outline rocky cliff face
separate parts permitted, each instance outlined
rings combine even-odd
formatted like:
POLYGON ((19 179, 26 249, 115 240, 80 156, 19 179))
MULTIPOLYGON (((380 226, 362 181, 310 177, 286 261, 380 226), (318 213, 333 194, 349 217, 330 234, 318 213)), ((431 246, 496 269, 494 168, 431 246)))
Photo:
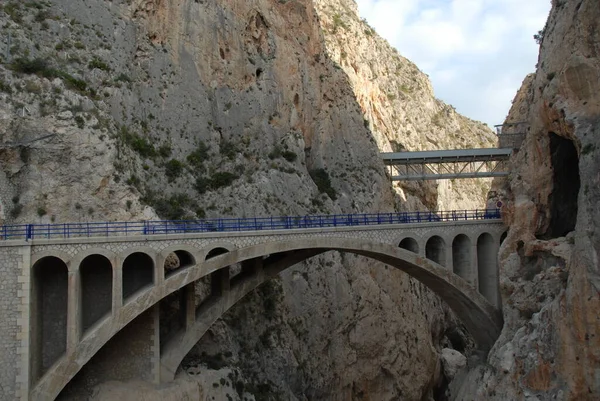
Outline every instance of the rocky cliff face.
POLYGON ((600 198, 598 144, 600 136, 600 10, 596 1, 583 0, 576 2, 554 2, 543 34, 537 72, 526 78, 506 122, 527 122, 526 137, 520 150, 512 159, 512 174, 508 180, 496 183, 494 188, 505 201, 505 216, 510 229, 501 249, 501 287, 503 295, 505 327, 485 366, 473 370, 457 399, 524 400, 596 400, 600 395, 599 365, 600 349, 600 323, 598 317, 600 281, 598 262, 599 247, 598 202, 600 198))
MULTIPOLYGON (((320 20, 328 54, 343 70, 348 77, 356 99, 365 117, 365 122, 373 134, 379 149, 386 152, 465 148, 496 147, 495 136, 487 126, 458 114, 453 107, 435 98, 432 86, 428 78, 415 64, 403 57, 383 39, 359 16, 355 2, 351 0, 340 0, 328 1, 316 0, 315 4, 320 20)), ((473 209, 482 207, 481 199, 487 195, 491 181, 487 179, 473 180, 448 180, 418 184, 402 183, 395 187, 407 209, 414 210, 422 203, 428 208, 442 210, 473 209)))
MULTIPOLYGON (((343 17, 323 2, 268 0, 234 1, 87 0, 83 1, 52 0, 47 2, 2 2, 0 13, 4 44, 9 47, 0 64, 0 131, 4 145, 1 150, 0 197, 4 222, 49 222, 264 215, 384 211, 422 207, 455 207, 446 193, 431 184, 404 186, 394 193, 378 156, 379 150, 457 147, 471 143, 473 134, 489 145, 492 134, 435 99, 428 80, 413 64, 396 54, 356 16, 354 2, 336 2, 344 11, 343 17)), ((273 399, 430 399, 443 381, 438 353, 441 347, 468 348, 468 341, 448 310, 425 287, 382 265, 349 255, 332 254, 299 265, 262 287, 215 325, 184 363, 185 372, 197 373, 205 397, 273 399)), ((482 205, 483 186, 471 187, 457 207, 482 205)), ((186 382, 176 389, 177 398, 200 390, 186 382)), ((104 388, 97 396, 110 398, 122 387, 104 388)), ((87 393, 95 383, 84 377, 77 382, 87 393)))

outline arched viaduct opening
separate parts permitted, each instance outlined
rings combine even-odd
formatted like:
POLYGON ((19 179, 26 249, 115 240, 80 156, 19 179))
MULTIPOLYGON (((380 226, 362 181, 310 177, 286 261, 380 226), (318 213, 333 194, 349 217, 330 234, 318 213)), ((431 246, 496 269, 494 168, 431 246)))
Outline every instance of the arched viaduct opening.
POLYGON ((446 266, 446 247, 444 239, 439 236, 433 236, 427 241, 426 246, 426 258, 431 260, 443 266, 446 266))
POLYGON ((492 305, 496 305, 498 301, 498 280, 497 257, 497 246, 492 235, 488 233, 482 233, 477 240, 477 260, 479 284, 479 291, 492 305))
POLYGON ((67 341, 68 288, 68 268, 65 262, 57 257, 49 256, 42 258, 35 263, 32 268, 30 324, 31 340, 30 358, 31 378, 33 383, 40 378, 66 351, 67 341))
POLYGON ((128 256, 123 262, 122 273, 123 282, 122 287, 122 294, 124 302, 133 295, 144 288, 151 286, 154 282, 154 260, 148 255, 141 252, 135 252, 128 256))
POLYGON ((454 239, 452 245, 453 272, 465 280, 469 281, 471 273, 471 241, 467 235, 459 234, 454 239))
MULTIPOLYGON (((143 303, 123 305, 128 314, 121 314, 117 325, 115 321, 100 322, 100 327, 96 328, 98 336, 88 336, 80 341, 85 342, 79 346, 43 377, 32 393, 34 397, 38 394, 58 394, 62 388, 97 351, 130 322, 147 311, 165 297, 201 279, 236 263, 249 264, 256 262, 254 268, 248 270, 249 274, 243 274, 224 294, 207 303, 197 306, 194 320, 176 334, 161 349, 160 372, 162 381, 171 381, 184 357, 218 318, 243 297, 264 282, 294 264, 321 253, 329 251, 347 252, 371 258, 397 268, 411 275, 440 296, 454 311, 474 338, 479 347, 485 350, 489 349, 499 335, 502 325, 502 316, 477 290, 445 268, 412 252, 399 248, 394 245, 349 238, 295 238, 289 241, 269 242, 230 251, 220 257, 207 259, 200 268, 184 276, 175 286, 165 283, 146 290, 143 303)), ((138 266, 152 267, 152 263, 147 264, 149 255, 137 255, 138 266)))
POLYGON ((196 263, 195 257, 189 252, 184 250, 175 250, 166 257, 163 268, 164 266, 165 277, 169 277, 177 272, 195 265, 196 263))
POLYGON ((399 247, 418 254, 419 252, 419 247, 418 243, 414 238, 408 237, 406 238, 405 238, 399 243, 399 247))
POLYGON ((84 258, 79 267, 80 273, 81 289, 80 294, 82 334, 103 317, 111 312, 112 305, 113 267, 111 262, 103 255, 94 254, 84 258))

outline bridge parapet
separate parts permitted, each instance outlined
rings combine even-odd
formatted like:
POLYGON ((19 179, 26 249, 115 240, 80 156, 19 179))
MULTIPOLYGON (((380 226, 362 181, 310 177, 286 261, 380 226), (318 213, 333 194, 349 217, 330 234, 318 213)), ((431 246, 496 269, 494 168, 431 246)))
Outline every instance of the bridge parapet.
POLYGON ((227 218, 173 221, 104 222, 91 222, 52 224, 28 224, 0 226, 0 240, 37 239, 59 239, 92 237, 127 236, 165 234, 175 234, 225 232, 241 232, 250 231, 342 227, 374 226, 389 224, 403 224, 460 221, 493 220, 501 218, 499 209, 483 209, 477 210, 429 211, 353 214, 288 216, 240 218, 227 218))

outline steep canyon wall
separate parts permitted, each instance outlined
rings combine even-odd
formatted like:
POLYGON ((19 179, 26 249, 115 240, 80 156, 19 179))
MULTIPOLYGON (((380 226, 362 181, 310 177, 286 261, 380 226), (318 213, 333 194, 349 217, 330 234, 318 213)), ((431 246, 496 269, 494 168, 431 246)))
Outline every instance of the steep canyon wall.
MULTIPOLYGON (((353 1, 265 0, 235 1, 197 0, 53 0, 44 2, 3 1, 0 13, 4 44, 11 38, 8 55, 3 53, 0 69, 0 133, 6 146, 0 150, 0 215, 5 223, 189 218, 405 210, 419 208, 466 208, 482 206, 489 183, 413 184, 392 188, 378 155, 380 151, 463 147, 471 143, 492 145, 494 135, 485 127, 457 114, 450 106, 436 100, 427 77, 394 51, 357 16, 353 1)), ((470 342, 448 309, 422 285, 380 264, 349 255, 324 255, 291 269, 251 295, 216 324, 185 361, 183 375, 203 361, 197 380, 205 397, 242 397, 232 387, 233 380, 245 384, 246 395, 264 399, 431 399, 443 381, 439 355, 442 346, 466 350, 470 342), (213 386, 223 379, 231 388, 213 386)), ((97 382, 83 374, 64 395, 90 396, 97 382)), ((112 399, 121 386, 113 384, 102 387, 96 397, 112 399)), ((183 379, 171 396, 200 391, 183 379)), ((151 390, 126 388, 130 395, 151 390)))
POLYGON ((600 9, 597 1, 553 1, 551 13, 543 32, 536 74, 527 77, 516 97, 506 123, 526 121, 529 127, 522 147, 513 158, 510 179, 496 182, 493 187, 505 201, 504 215, 510 229, 500 252, 501 284, 504 306, 505 328, 485 367, 474 368, 457 399, 465 400, 481 399, 498 400, 596 400, 600 395, 600 323, 598 312, 600 306, 598 254, 600 247, 598 202, 600 198, 598 145, 600 136, 600 9))

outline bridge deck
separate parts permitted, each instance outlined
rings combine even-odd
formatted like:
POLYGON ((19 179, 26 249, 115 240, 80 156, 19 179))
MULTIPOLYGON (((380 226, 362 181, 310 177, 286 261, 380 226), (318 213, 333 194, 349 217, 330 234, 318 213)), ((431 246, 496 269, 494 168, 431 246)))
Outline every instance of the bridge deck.
POLYGON ((466 149, 444 150, 407 152, 380 153, 385 165, 427 164, 434 163, 469 162, 480 161, 503 161, 508 159, 512 153, 512 149, 508 148, 480 148, 478 149, 466 149))

